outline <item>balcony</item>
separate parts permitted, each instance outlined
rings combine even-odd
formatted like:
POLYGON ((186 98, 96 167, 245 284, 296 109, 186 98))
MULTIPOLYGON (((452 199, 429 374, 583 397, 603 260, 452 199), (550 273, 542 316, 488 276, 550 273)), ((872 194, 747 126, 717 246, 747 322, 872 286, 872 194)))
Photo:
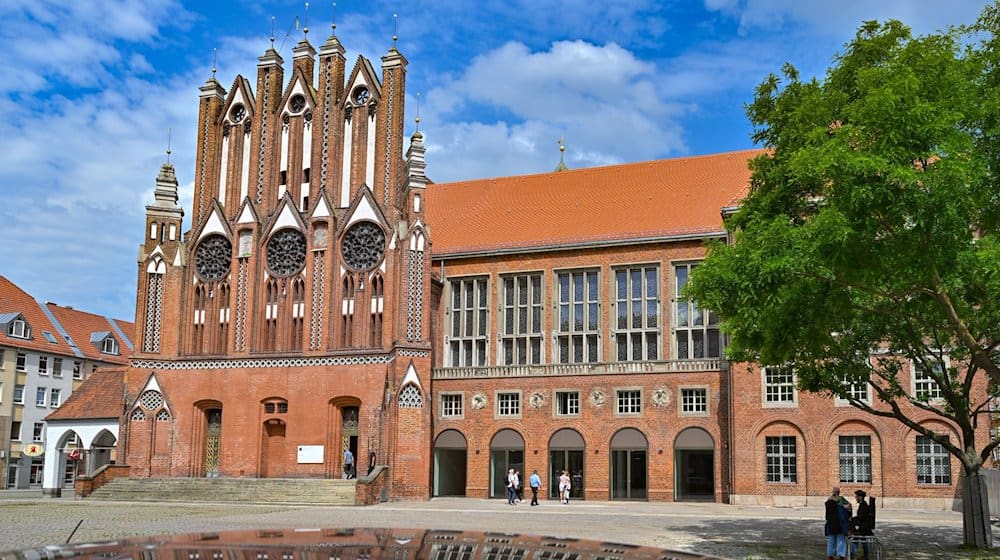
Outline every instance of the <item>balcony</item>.
POLYGON ((697 372, 719 372, 726 366, 727 362, 722 359, 698 359, 690 360, 648 361, 530 365, 474 367, 451 367, 433 368, 431 378, 435 380, 458 379, 537 377, 658 374, 697 372))

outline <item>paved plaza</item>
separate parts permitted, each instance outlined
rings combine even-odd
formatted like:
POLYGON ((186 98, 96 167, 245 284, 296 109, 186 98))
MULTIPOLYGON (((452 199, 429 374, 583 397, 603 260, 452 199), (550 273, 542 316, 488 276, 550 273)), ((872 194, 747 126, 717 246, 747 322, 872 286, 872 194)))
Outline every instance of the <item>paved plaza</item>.
MULTIPOLYGON (((44 499, 37 490, 25 491, 0 491, 0 551, 66 542, 79 521, 83 521, 72 540, 73 544, 132 536, 244 529, 339 527, 387 527, 468 530, 540 534, 654 546, 743 559, 792 559, 825 558, 821 508, 788 508, 737 506, 712 503, 578 502, 565 505, 550 500, 534 508, 524 502, 512 507, 504 501, 467 498, 442 498, 424 502, 386 503, 368 507, 330 507, 238 504, 106 502, 71 498, 44 499)), ((880 509, 877 533, 885 545, 886 558, 927 559, 971 559, 1000 558, 995 554, 961 549, 962 521, 958 512, 880 509)))

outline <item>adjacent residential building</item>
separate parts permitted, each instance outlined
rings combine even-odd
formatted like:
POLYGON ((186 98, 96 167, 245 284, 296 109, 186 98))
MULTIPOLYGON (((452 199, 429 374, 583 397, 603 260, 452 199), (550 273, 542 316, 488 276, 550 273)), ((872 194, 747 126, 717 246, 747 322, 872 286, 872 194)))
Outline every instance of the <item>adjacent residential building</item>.
MULTIPOLYGON (((171 164, 162 165, 138 240, 136 344, 126 367, 99 373, 51 420, 59 425, 48 442, 47 473, 64 472, 69 442, 79 440, 94 467, 110 460, 107 446, 132 477, 341 477, 349 450, 363 475, 375 464, 388 466, 381 479, 389 500, 445 496, 502 497, 507 468, 541 472, 545 492, 553 497, 561 471, 569 473, 574 500, 677 500, 793 504, 822 501, 833 484, 847 485, 899 504, 949 506, 958 494, 958 464, 936 444, 891 420, 874 417, 824 397, 798 393, 793 370, 727 363, 717 315, 684 296, 684 285, 705 255, 708 242, 728 239, 723 213, 739 205, 749 187, 748 161, 762 153, 755 150, 574 170, 560 164, 555 172, 434 185, 426 178, 424 136, 415 131, 404 154, 406 58, 393 46, 381 59, 381 72, 363 55, 348 67, 343 45, 332 35, 317 52, 305 39, 295 47, 288 77, 280 54, 270 48, 259 58, 255 83, 239 75, 228 91, 212 77, 200 88, 197 158, 190 214, 178 205, 178 175, 171 164)), ((74 339, 96 345, 121 332, 92 325, 74 339)), ((919 420, 958 437, 955 427, 925 414, 919 420)), ((934 395, 925 377, 907 369, 915 388, 934 395)), ((45 479, 45 490, 56 495, 65 482, 54 474, 45 479)), ((20 398, 33 398, 36 381, 20 398)), ((27 317, 41 325, 45 312, 27 317)))
MULTIPOLYGON (((0 276, 0 467, 5 476, 3 488, 42 487, 47 424, 46 417, 59 408, 74 390, 97 368, 109 365, 122 365, 131 351, 132 323, 108 318, 41 301, 24 291, 4 276, 0 276)), ((70 462, 59 475, 65 483, 71 483, 75 475, 74 464, 70 462)), ((76 442, 66 442, 72 448, 76 442)))

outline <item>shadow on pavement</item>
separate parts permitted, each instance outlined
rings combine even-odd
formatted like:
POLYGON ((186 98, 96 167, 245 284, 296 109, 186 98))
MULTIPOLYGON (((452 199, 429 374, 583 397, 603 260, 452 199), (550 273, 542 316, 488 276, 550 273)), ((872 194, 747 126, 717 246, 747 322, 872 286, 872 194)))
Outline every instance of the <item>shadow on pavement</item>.
MULTIPOLYGON (((694 537, 687 548, 699 553, 736 559, 773 560, 796 560, 825 557, 825 540, 822 521, 794 519, 756 519, 717 519, 698 524, 671 527, 664 530, 685 532, 694 537)), ((883 558, 930 559, 965 559, 993 557, 984 551, 962 549, 962 528, 954 526, 930 527, 888 522, 879 524, 876 534, 883 546, 883 558)))

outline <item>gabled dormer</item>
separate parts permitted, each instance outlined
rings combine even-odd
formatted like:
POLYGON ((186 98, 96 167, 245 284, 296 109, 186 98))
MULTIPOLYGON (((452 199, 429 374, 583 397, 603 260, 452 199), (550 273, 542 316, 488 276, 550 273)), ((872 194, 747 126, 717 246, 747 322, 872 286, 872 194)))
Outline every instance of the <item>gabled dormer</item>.
POLYGON ((18 312, 0 314, 0 328, 8 337, 23 339, 31 339, 31 326, 23 315, 18 312))
POLYGON ((112 355, 116 356, 120 355, 120 347, 119 343, 115 338, 110 331, 97 331, 91 333, 90 338, 91 343, 103 354, 112 355))
POLYGON ((223 107, 217 125, 221 125, 221 137, 217 198, 224 207, 231 209, 248 196, 251 172, 250 163, 252 156, 251 137, 253 126, 257 119, 255 99, 248 80, 241 76, 237 76, 223 107))

